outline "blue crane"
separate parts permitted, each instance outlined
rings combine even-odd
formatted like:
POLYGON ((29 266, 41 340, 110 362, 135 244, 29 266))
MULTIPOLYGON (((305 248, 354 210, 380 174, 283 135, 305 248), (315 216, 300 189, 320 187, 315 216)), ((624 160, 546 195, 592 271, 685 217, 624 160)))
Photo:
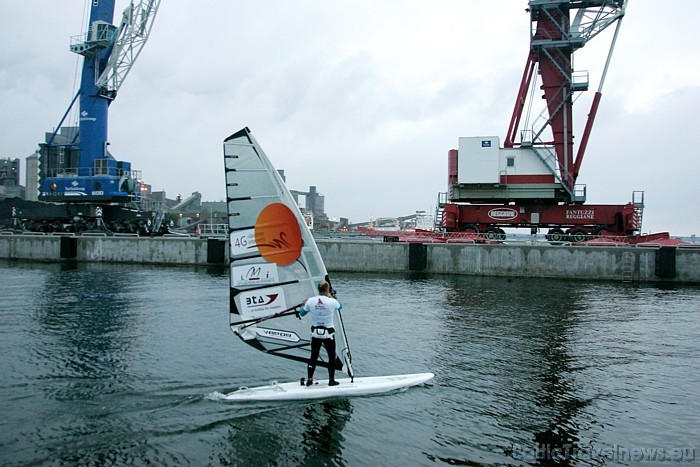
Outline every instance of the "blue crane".
POLYGON ((40 144, 39 199, 45 201, 72 203, 134 203, 141 196, 137 171, 132 171, 130 162, 116 160, 108 151, 108 110, 125 78, 146 42, 161 0, 149 0, 131 1, 124 11, 119 27, 113 24, 115 0, 92 0, 87 34, 72 38, 69 50, 84 57, 80 87, 54 133, 47 134, 46 142, 40 144), (62 126, 77 102, 79 103, 79 126, 62 126))

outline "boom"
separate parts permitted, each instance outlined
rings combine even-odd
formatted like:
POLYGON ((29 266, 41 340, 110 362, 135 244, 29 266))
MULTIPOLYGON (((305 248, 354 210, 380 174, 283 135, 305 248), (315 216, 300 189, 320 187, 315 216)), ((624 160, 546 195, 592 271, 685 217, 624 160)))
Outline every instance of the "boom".
POLYGON ((568 201, 575 201, 574 188, 587 143, 602 93, 602 87, 618 31, 612 41, 598 91, 595 96, 577 155, 574 159, 573 108, 574 93, 588 90, 588 72, 576 72, 573 67, 573 54, 610 25, 617 23, 618 30, 625 12, 626 0, 569 1, 553 0, 530 0, 529 9, 532 28, 530 51, 516 100, 515 106, 504 144, 504 148, 523 147, 533 147, 537 155, 544 161, 556 160, 556 164, 546 163, 556 168, 553 172, 557 181, 561 183, 568 194, 568 201), (533 78, 538 67, 548 114, 534 122, 532 126, 521 131, 520 142, 516 141, 521 120, 525 117, 525 124, 529 124, 529 115, 524 115, 530 87, 534 82, 533 78), (552 138, 548 142, 543 138, 552 138))
POLYGON ((142 0, 136 5, 132 2, 124 11, 112 52, 107 66, 97 80, 96 85, 100 95, 111 100, 115 98, 118 91, 140 53, 148 38, 160 4, 160 0, 142 0))

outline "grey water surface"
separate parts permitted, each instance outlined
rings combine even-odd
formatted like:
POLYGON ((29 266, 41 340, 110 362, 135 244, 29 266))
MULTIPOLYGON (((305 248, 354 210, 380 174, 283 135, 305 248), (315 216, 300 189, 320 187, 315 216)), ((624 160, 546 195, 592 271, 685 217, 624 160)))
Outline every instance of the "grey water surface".
POLYGON ((440 465, 525 464, 596 465, 698 461, 700 442, 700 287, 400 274, 332 274, 341 301, 356 374, 365 376, 433 371, 437 376, 431 383, 386 395, 307 402, 228 404, 217 397, 240 387, 295 380, 304 375, 303 365, 265 355, 239 341, 228 329, 228 278, 226 268, 162 267, 98 264, 49 264, 0 261, 0 465, 440 465))

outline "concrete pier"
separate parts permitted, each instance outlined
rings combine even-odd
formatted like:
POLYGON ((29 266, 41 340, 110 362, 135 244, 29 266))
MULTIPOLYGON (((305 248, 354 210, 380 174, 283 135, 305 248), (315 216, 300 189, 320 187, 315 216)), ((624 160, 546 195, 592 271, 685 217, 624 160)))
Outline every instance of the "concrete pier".
MULTIPOLYGON (((317 245, 329 271, 366 272, 415 272, 496 276, 557 278, 643 282, 662 281, 684 283, 700 283, 700 248, 666 247, 556 246, 546 244, 461 244, 384 242, 366 239, 318 239, 317 245)), ((44 261, 73 261, 181 265, 225 264, 227 260, 227 241, 219 238, 173 237, 142 238, 136 237, 115 237, 16 235, 2 235, 0 239, 0 259, 44 261)))
MULTIPOLYGON (((116 262, 121 263, 189 265, 209 264, 209 240, 192 237, 144 237, 70 236, 12 235, 10 236, 0 236, 0 258, 23 260, 46 261, 116 262)), ((210 249, 220 251, 220 257, 211 262, 222 262, 225 255, 225 240, 213 240, 220 245, 218 249, 214 246, 210 249)))
POLYGON ((418 271, 437 273, 497 276, 557 278, 596 280, 639 281, 646 282, 659 280, 688 283, 700 283, 700 248, 669 248, 589 246, 555 246, 547 244, 457 244, 429 243, 425 244, 362 242, 319 240, 317 244, 328 269, 335 271, 418 271))

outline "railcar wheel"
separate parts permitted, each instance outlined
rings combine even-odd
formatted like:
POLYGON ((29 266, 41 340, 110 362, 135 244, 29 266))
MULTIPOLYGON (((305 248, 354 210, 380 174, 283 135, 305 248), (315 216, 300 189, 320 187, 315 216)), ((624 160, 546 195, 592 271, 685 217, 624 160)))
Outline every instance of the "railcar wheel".
POLYGON ((577 228, 572 231, 570 235, 573 242, 578 243, 583 242, 589 239, 589 235, 588 232, 581 228, 577 228))
POLYGON ((597 226, 594 231, 594 235, 599 237, 602 236, 608 236, 612 234, 612 231, 606 226, 597 226))
POLYGON ((562 229, 558 228, 554 228, 549 230, 545 237, 549 242, 563 242, 566 240, 566 236, 562 229))
POLYGON ((501 240, 505 237, 505 233, 500 229, 496 227, 488 227, 486 231, 485 236, 488 240, 501 240))

